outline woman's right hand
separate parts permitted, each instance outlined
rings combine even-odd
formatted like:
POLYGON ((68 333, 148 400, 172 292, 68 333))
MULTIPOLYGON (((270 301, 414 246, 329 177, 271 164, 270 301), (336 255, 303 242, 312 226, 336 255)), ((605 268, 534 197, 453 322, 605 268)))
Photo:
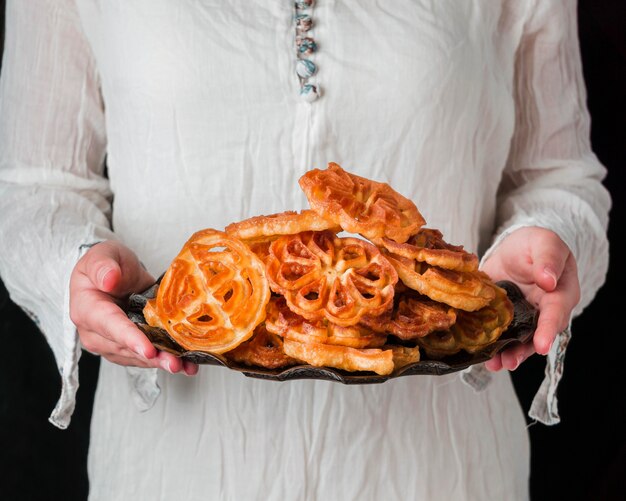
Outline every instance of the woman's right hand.
POLYGON ((143 267, 135 254, 121 243, 114 241, 105 241, 94 246, 78 261, 72 273, 70 281, 70 317, 77 328, 82 345, 89 352, 100 355, 113 363, 126 366, 149 367, 161 368, 171 373, 177 373, 182 370, 188 375, 195 375, 199 369, 197 365, 180 359, 171 354, 156 349, 147 338, 127 317, 118 304, 132 292, 144 291, 156 281, 143 267))

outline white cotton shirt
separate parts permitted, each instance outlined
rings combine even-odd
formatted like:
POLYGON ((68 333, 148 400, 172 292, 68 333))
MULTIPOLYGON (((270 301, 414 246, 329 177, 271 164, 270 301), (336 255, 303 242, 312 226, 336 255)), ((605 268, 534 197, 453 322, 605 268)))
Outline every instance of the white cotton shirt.
MULTIPOLYGON (((154 276, 161 274, 194 230, 216 228, 247 217, 308 207, 296 181, 306 171, 335 161, 351 172, 390 184, 417 204, 429 227, 441 228, 446 240, 483 255, 515 228, 532 225, 553 229, 569 245, 577 260, 583 296, 577 312, 589 303, 604 280, 608 260, 605 233, 610 198, 601 184, 605 172, 591 151, 577 38, 574 1, 502 0, 442 1, 396 0, 389 2, 320 0, 303 12, 289 0, 186 1, 158 0, 12 0, 7 5, 7 35, 0 92, 0 271, 13 299, 34 317, 49 341, 62 376, 63 392, 50 421, 65 428, 73 411, 80 346, 67 312, 69 272, 88 244, 117 237, 135 251, 154 276), (317 51, 307 57, 316 67, 315 75, 303 80, 297 75, 296 14, 310 14, 317 51), (314 85, 320 97, 312 102, 300 94, 314 85)), ((194 379, 153 370, 127 369, 102 360, 94 407, 89 458, 91 500, 312 499, 519 500, 528 497, 529 450, 524 418, 507 373, 496 373, 489 384, 481 370, 465 376, 483 391, 467 387, 458 375, 404 377, 378 385, 351 386, 312 380, 279 383, 251 379, 220 367, 203 366, 194 379)), ((555 393, 569 333, 563 333, 550 353, 546 380, 534 402, 535 416, 545 422, 558 421, 555 393)))

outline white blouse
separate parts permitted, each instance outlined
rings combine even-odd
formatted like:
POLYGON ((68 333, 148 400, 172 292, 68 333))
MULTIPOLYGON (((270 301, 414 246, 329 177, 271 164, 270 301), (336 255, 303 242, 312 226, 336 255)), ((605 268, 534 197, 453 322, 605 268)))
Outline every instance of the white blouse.
MULTIPOLYGON (((610 199, 601 182, 606 172, 591 151, 577 37, 574 0, 448 0, 338 1, 244 0, 54 0, 8 0, 5 52, 0 87, 0 272, 12 298, 34 317, 51 345, 63 380, 62 396, 49 419, 60 428, 68 426, 78 385, 79 341, 68 314, 68 276, 87 244, 114 237, 132 248, 156 277, 163 271, 192 232, 205 227, 219 228, 242 218, 308 206, 296 180, 307 170, 334 161, 350 171, 388 183, 416 202, 428 225, 441 229, 447 240, 485 256, 505 235, 522 226, 539 225, 557 232, 576 256, 582 291, 581 312, 603 282, 609 258, 605 233, 610 199)), ((196 378, 117 366, 102 360, 94 408, 89 461, 91 499, 525 499, 528 494, 528 446, 524 420, 507 372, 494 374, 490 385, 480 368, 463 376, 482 392, 464 386, 458 375, 404 377, 380 385, 348 386, 322 381, 270 382, 250 379, 224 368, 203 366, 196 378)), ((564 332, 549 353, 546 376, 530 414, 546 423, 558 422, 555 394, 569 333, 564 332)))

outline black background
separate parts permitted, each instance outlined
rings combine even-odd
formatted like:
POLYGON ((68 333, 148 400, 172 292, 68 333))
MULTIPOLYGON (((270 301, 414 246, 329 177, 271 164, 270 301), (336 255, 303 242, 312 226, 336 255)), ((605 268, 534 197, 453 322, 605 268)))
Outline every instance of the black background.
MULTIPOLYGON (((622 0, 580 0, 579 5, 579 29, 589 109, 592 117, 592 142, 594 150, 609 172, 605 182, 613 197, 610 226, 611 260, 607 281, 592 304, 573 324, 574 335, 567 353, 565 373, 558 394, 562 423, 552 427, 535 424, 529 427, 531 439, 531 494, 534 501, 563 499, 582 500, 626 499, 626 378, 624 371, 626 340, 622 310, 626 305, 624 256, 626 248, 618 236, 626 213, 624 205, 626 181, 625 128, 626 50, 626 2, 622 0)), ((81 500, 87 497, 86 459, 93 394, 97 380, 98 358, 84 353, 80 363, 81 384, 78 394, 77 407, 70 427, 62 432, 46 421, 60 393, 60 380, 52 354, 39 331, 11 300, 0 281, 0 341, 4 353, 0 367, 0 498, 6 500, 81 500)), ((544 360, 535 355, 512 374, 523 408, 527 411, 533 396, 543 377, 544 360)), ((4 27, 4 0, 0 0, 0 25, 4 27)))

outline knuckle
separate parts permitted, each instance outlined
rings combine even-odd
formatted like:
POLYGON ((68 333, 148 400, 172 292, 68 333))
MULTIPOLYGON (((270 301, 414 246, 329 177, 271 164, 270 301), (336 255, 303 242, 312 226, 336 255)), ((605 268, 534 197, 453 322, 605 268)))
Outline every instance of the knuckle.
POLYGON ((73 308, 70 304, 70 311, 69 313, 70 319, 75 326, 77 326, 81 325, 81 314, 80 316, 76 309, 77 308, 73 308))
POLYGON ((95 341, 93 337, 94 336, 82 335, 84 336, 80 336, 81 343, 84 349, 91 353, 98 353, 97 343, 95 341))

